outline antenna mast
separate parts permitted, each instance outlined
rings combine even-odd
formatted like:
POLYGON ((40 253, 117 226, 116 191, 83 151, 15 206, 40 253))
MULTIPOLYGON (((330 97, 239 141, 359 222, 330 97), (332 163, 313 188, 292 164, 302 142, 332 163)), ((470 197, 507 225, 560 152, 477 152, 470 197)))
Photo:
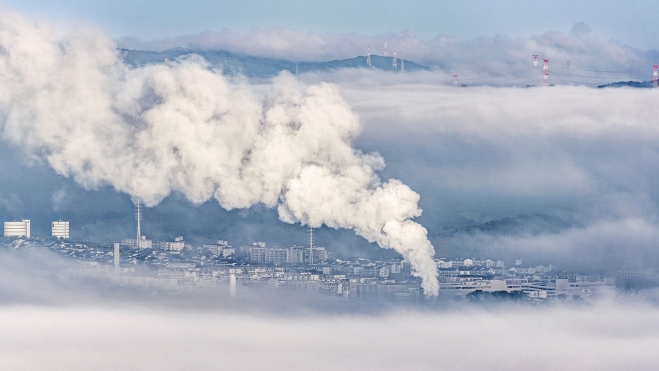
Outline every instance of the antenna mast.
POLYGON ((453 76, 453 81, 454 85, 456 85, 457 87, 458 83, 458 76, 459 75, 455 74, 453 76))
POLYGON ((538 55, 532 55, 533 66, 534 68, 538 66, 538 55))
POLYGON ((309 261, 312 266, 313 262, 313 227, 310 226, 308 231, 309 233, 309 248, 310 252, 309 257, 309 261))
POLYGON ((653 88, 655 89, 658 87, 659 77, 658 73, 659 65, 653 65, 653 88))
POLYGON ((392 67, 395 69, 397 69, 397 64, 396 53, 394 50, 393 55, 393 60, 392 67))
POLYGON ((549 69, 548 65, 549 63, 549 59, 543 59, 544 64, 543 69, 543 84, 544 86, 548 86, 549 84, 549 69))
POLYGON ((141 236, 141 219, 142 213, 141 204, 140 200, 137 200, 136 205, 136 210, 137 230, 137 243, 136 248, 140 248, 141 236))

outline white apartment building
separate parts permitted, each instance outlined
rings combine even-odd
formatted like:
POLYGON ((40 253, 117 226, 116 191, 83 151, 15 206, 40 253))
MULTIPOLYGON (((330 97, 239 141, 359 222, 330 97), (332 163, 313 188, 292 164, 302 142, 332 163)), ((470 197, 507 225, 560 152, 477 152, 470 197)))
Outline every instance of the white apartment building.
POLYGON ((14 221, 4 222, 4 237, 23 237, 30 238, 30 220, 23 220, 21 221, 14 221))
POLYGON ((58 220, 60 221, 55 221, 51 222, 51 235, 54 237, 62 239, 69 239, 70 237, 70 225, 68 221, 64 221, 58 220))

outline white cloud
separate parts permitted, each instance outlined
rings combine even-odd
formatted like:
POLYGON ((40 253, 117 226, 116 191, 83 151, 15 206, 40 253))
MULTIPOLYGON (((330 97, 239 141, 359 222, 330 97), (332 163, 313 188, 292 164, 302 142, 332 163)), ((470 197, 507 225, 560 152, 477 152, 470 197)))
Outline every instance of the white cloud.
POLYGON ((253 316, 230 313, 197 313, 124 308, 72 308, 0 307, 0 325, 3 329, 0 351, 4 366, 13 370, 30 370, 46 368, 53 370, 156 370, 201 369, 216 367, 249 370, 305 370, 311 367, 330 369, 394 370, 404 369, 427 370, 466 370, 497 369, 521 370, 598 369, 650 369, 655 365, 654 350, 658 344, 659 317, 655 309, 643 306, 629 307, 615 305, 590 308, 506 308, 490 311, 471 309, 445 313, 398 312, 375 316, 324 316, 306 315, 301 317, 253 316))

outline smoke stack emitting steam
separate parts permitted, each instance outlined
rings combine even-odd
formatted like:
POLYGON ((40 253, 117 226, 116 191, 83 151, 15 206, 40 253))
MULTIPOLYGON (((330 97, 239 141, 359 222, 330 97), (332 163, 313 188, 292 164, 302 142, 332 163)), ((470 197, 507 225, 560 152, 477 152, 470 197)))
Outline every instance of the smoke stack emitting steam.
POLYGON ((316 228, 324 224, 330 227, 352 229, 359 235, 386 248, 393 248, 411 263, 415 275, 421 277, 426 295, 437 295, 438 288, 434 249, 427 237, 427 230, 411 219, 421 214, 418 204, 419 195, 398 180, 381 181, 375 172, 384 168, 384 161, 378 153, 366 154, 352 147, 352 141, 359 133, 358 119, 333 85, 324 83, 306 87, 286 73, 274 78, 270 92, 262 93, 246 84, 233 84, 198 57, 132 69, 123 64, 112 40, 97 30, 74 32, 61 39, 50 25, 30 23, 16 14, 0 14, 0 109, 4 118, 4 139, 22 147, 32 156, 45 159, 58 174, 71 177, 87 190, 110 185, 149 206, 156 205, 172 192, 179 192, 197 205, 214 197, 224 209, 247 208, 259 203, 277 208, 280 219, 288 223, 300 223, 316 228))

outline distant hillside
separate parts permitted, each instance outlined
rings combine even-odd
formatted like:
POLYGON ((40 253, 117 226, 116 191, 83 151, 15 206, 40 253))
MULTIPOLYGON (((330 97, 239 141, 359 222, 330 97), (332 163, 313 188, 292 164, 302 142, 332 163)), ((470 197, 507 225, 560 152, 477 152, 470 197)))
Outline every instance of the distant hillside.
POLYGON ((473 234, 480 233, 502 235, 522 235, 524 234, 537 235, 545 233, 554 234, 574 226, 561 218, 539 214, 521 214, 515 217, 508 217, 501 219, 491 221, 478 225, 451 229, 438 233, 432 235, 431 237, 440 238, 449 237, 460 234, 473 234))
POLYGON ((645 81, 641 82, 637 81, 619 81, 621 82, 616 82, 597 86, 597 88, 618 88, 622 87, 643 88, 652 88, 653 86, 652 81, 645 81))
MULTIPOLYGON (((173 60, 189 55, 196 54, 207 60, 213 67, 222 69, 223 73, 231 75, 242 74, 251 77, 272 77, 285 70, 292 73, 296 73, 296 62, 279 59, 266 58, 237 54, 219 50, 195 50, 180 48, 175 48, 160 52, 120 49, 123 60, 127 65, 140 66, 151 64, 164 63, 165 57, 173 60)), ((326 71, 344 68, 367 68, 365 55, 348 59, 323 62, 297 62, 297 73, 326 71)), ((371 60, 372 68, 387 71, 400 71, 402 61, 398 59, 398 69, 394 69, 391 57, 376 56, 372 55, 371 60)), ((410 72, 422 70, 428 70, 428 68, 411 61, 405 60, 405 70, 410 72)))

